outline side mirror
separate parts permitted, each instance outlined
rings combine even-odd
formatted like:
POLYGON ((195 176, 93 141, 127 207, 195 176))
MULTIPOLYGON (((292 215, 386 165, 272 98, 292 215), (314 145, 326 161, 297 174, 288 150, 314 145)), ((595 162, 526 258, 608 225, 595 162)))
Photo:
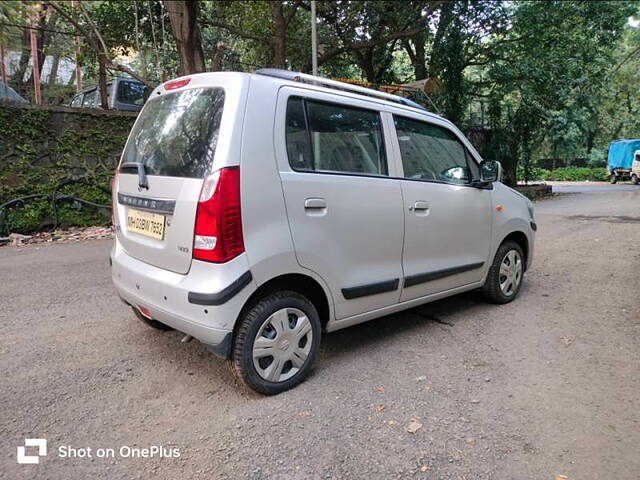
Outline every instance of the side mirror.
POLYGON ((502 180, 502 167, 500 162, 491 160, 486 160, 481 162, 480 167, 480 173, 481 181, 491 183, 502 180))

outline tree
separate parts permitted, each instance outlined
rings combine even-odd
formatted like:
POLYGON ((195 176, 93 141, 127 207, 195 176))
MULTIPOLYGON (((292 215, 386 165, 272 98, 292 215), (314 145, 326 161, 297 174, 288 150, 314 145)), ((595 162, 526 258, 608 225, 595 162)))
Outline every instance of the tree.
POLYGON ((494 42, 488 56, 486 74, 489 79, 477 82, 476 86, 482 87, 493 104, 491 121, 493 129, 506 131, 505 138, 508 144, 507 149, 493 144, 494 157, 505 163, 508 181, 515 184, 515 171, 520 160, 528 170, 532 156, 547 140, 556 148, 566 139, 575 122, 583 122, 585 105, 577 100, 599 95, 605 83, 607 72, 611 67, 613 51, 621 37, 627 17, 632 11, 629 4, 622 2, 545 1, 541 2, 525 2, 515 5, 508 34, 494 42))
POLYGON ((180 75, 203 72, 206 70, 204 53, 203 51, 200 29, 198 22, 198 2, 183 0, 165 0, 167 10, 171 24, 173 35, 177 45, 180 58, 180 75))
POLYGON ((213 19, 203 20, 203 24, 213 28, 221 29, 229 34, 250 42, 253 48, 259 51, 267 47, 263 54, 265 66, 269 66, 282 69, 287 68, 288 48, 294 29, 290 28, 302 4, 300 0, 292 1, 217 2, 212 8, 211 15, 213 19))

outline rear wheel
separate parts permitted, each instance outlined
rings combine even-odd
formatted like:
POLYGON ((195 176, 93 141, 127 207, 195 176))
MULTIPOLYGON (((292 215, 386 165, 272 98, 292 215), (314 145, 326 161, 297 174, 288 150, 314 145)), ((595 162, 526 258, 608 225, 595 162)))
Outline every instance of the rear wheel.
POLYGON ((318 351, 321 333, 321 326, 319 316, 315 307, 306 297, 291 291, 280 291, 272 294, 262 299, 241 318, 234 345, 232 357, 234 368, 245 383, 254 390, 267 395, 273 395, 292 388, 304 380, 310 371, 318 351))
POLYGON ((482 288, 482 293, 489 302, 499 304, 504 304, 510 302, 515 299, 521 287, 524 273, 524 255, 521 247, 516 243, 512 241, 506 241, 499 247, 492 264, 489 270, 485 284, 482 288))
POLYGON ((155 329, 163 331, 169 331, 173 330, 173 328, 163 323, 156 320, 146 318, 140 311, 132 307, 134 313, 138 319, 148 326, 155 329))
POLYGON ((615 174, 611 174, 610 177, 610 183, 612 184, 616 184, 617 182, 617 178, 615 174))

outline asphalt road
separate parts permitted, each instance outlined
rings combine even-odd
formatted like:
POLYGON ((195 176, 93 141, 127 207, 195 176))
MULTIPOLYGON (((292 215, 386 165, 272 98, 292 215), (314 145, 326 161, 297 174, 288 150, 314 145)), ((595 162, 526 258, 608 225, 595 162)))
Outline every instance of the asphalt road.
POLYGON ((215 358, 196 342, 181 344, 178 332, 161 333, 145 327, 119 302, 111 286, 107 258, 110 242, 96 241, 81 244, 0 248, 0 369, 0 477, 8 479, 248 478, 307 479, 341 478, 514 479, 551 479, 564 474, 571 480, 602 479, 630 480, 640 478, 640 317, 637 306, 640 259, 640 188, 633 191, 616 189, 555 197, 537 203, 538 238, 535 261, 518 300, 506 306, 487 306, 472 294, 462 295, 325 336, 316 370, 303 385, 277 397, 263 397, 242 389, 227 364, 215 358), (16 448, 25 438, 47 438, 48 453, 38 465, 17 465, 16 448), (180 458, 120 458, 120 447, 151 447, 179 448, 180 458), (61 458, 59 448, 92 447, 92 458, 61 458), (114 448, 115 458, 98 458, 97 448, 114 448), (408 425, 422 426, 409 434, 408 425))

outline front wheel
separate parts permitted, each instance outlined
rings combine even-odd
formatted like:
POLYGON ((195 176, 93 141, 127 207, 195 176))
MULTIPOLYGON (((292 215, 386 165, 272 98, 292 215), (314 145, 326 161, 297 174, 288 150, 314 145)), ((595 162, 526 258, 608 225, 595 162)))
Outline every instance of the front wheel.
POLYGON ((507 241, 500 245, 497 251, 492 264, 489 270, 485 284, 482 288, 482 293, 489 302, 499 304, 504 304, 512 301, 517 295, 521 287, 524 273, 524 255, 521 247, 516 243, 512 241, 507 241))
POLYGON ((634 185, 638 185, 640 183, 640 179, 637 174, 636 176, 634 173, 631 178, 634 185))
POLYGON ((272 395, 292 388, 304 380, 310 371, 318 351, 321 333, 321 324, 316 308, 306 297, 291 291, 280 291, 272 294, 262 299, 239 319, 240 323, 235 339, 232 357, 234 369, 247 386, 260 393, 272 395))

